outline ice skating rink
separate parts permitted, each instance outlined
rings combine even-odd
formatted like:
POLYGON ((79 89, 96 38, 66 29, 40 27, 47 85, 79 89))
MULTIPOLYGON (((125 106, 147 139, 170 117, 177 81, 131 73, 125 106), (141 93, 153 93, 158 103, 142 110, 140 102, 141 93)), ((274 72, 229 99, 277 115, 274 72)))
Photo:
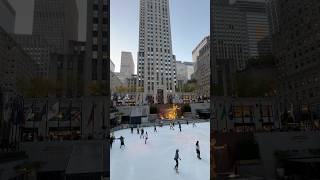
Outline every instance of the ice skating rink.
POLYGON ((169 126, 157 127, 158 132, 154 132, 154 127, 145 128, 145 132, 148 131, 149 138, 146 145, 144 143, 144 139, 140 139, 140 135, 137 134, 136 127, 134 130, 134 134, 131 134, 130 129, 115 131, 115 137, 118 138, 121 136, 125 137, 126 148, 120 149, 120 141, 116 139, 110 152, 111 163, 110 166, 110 179, 115 180, 193 180, 197 179, 202 180, 210 180, 210 123, 198 123, 196 127, 193 128, 192 123, 182 125, 182 132, 179 131, 178 125, 176 122, 174 131, 169 129, 169 126), (180 158, 183 159, 179 163, 179 173, 178 175, 174 169, 175 163, 174 158, 176 148, 179 149, 180 158), (195 144, 198 139, 199 141, 202 160, 197 159, 195 144))

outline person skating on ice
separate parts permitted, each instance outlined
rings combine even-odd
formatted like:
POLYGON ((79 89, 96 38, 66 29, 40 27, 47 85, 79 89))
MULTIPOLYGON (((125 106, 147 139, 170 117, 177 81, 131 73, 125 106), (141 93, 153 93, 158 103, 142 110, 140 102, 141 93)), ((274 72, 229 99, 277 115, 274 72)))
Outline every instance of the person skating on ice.
POLYGON ((120 139, 120 149, 121 149, 123 145, 125 148, 124 137, 123 136, 119 136, 121 137, 117 139, 120 139))
POLYGON ((133 134, 133 127, 131 127, 131 134, 133 134))
POLYGON ((156 124, 154 124, 154 132, 157 132, 156 124))
POLYGON ((173 123, 170 123, 170 129, 174 130, 173 123))
POLYGON ((110 148, 112 148, 112 145, 115 139, 115 137, 111 135, 110 138, 110 148))
POLYGON ((178 123, 180 131, 181 133, 181 125, 180 120, 178 123))
POLYGON ((148 133, 146 131, 145 138, 145 145, 148 139, 148 133))
POLYGON ((141 132, 140 139, 144 137, 144 129, 142 127, 141 132))
POLYGON ((137 134, 139 135, 140 134, 139 129, 139 125, 137 128, 137 134))
POLYGON ((193 123, 193 127, 197 127, 194 121, 193 123))
POLYGON ((199 141, 197 141, 196 144, 196 151, 198 159, 201 159, 200 154, 200 150, 199 141))
POLYGON ((178 171, 179 161, 180 160, 182 159, 179 157, 179 149, 177 149, 175 155, 174 159, 176 163, 175 167, 176 171, 178 171))
POLYGON ((187 122, 187 125, 189 125, 188 119, 186 122, 187 122))

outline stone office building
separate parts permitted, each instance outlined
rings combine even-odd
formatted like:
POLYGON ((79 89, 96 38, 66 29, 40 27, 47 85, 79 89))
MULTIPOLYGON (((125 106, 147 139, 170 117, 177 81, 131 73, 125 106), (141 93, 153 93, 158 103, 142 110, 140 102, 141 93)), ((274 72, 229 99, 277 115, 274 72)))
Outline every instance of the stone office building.
POLYGON ((313 124, 312 120, 320 120, 320 106, 320 65, 319 61, 320 47, 319 25, 320 15, 319 6, 320 8, 320 1, 278 0, 274 4, 277 15, 279 26, 278 32, 274 33, 273 40, 274 52, 276 57, 276 61, 280 74, 281 85, 280 90, 280 95, 282 111, 292 110, 296 121, 306 121, 313 124))

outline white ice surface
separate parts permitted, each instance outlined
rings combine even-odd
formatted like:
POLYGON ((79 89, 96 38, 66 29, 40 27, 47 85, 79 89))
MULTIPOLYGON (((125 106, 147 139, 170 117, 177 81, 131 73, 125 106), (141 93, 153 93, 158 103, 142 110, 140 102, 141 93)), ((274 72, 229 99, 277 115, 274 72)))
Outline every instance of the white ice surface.
POLYGON ((186 125, 182 125, 182 132, 179 131, 178 125, 175 125, 175 130, 170 130, 168 126, 157 127, 158 132, 153 132, 154 127, 144 128, 148 132, 149 138, 146 145, 143 138, 142 140, 138 134, 137 136, 136 127, 134 130, 134 134, 131 134, 130 129, 116 131, 115 135, 117 139, 121 136, 125 137, 125 148, 120 149, 120 141, 116 139, 110 152, 111 163, 110 166, 110 179, 113 180, 210 180, 210 127, 209 123, 197 123, 197 127, 193 128, 192 124, 186 125), (174 169, 175 164, 174 157, 176 149, 179 149, 179 153, 181 160, 179 163, 179 174, 176 173, 174 169), (199 140, 202 160, 197 160, 195 142, 199 140))

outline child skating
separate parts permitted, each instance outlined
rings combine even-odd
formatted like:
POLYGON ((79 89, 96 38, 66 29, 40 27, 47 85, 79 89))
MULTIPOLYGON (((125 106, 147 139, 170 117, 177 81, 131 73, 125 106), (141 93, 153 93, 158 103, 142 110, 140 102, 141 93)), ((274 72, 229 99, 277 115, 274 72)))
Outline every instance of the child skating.
POLYGON ((148 139, 148 133, 146 131, 145 138, 145 145, 148 139))
POLYGON ((200 150, 199 141, 197 141, 196 144, 196 148, 197 158, 200 159, 201 159, 200 154, 200 150))

